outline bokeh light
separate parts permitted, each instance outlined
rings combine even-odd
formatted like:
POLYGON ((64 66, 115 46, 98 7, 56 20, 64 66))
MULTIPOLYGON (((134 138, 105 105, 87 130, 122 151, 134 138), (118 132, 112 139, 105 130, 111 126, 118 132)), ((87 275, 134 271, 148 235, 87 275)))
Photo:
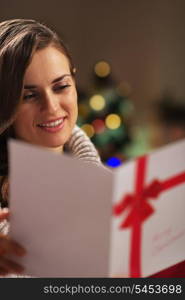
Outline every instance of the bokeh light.
POLYGON ((92 96, 89 101, 89 104, 91 108, 97 111, 102 110, 105 106, 105 98, 101 95, 97 94, 93 96, 92 96))
POLYGON ((106 117, 105 122, 106 126, 110 129, 116 129, 120 127, 121 123, 121 119, 119 115, 115 114, 110 114, 106 117))
POLYGON ((122 164, 121 160, 116 157, 112 157, 110 158, 106 161, 106 163, 107 165, 113 168, 120 166, 122 164))
POLYGON ((105 129, 105 122, 103 120, 99 119, 95 119, 92 123, 92 124, 94 128, 96 133, 102 133, 105 129))
POLYGON ((97 63, 96 62, 96 66, 95 64, 94 70, 97 76, 101 77, 105 77, 109 75, 111 71, 110 65, 105 61, 101 61, 97 63))
POLYGON ((94 128, 91 124, 84 124, 81 128, 87 135, 90 139, 94 134, 95 133, 94 128))

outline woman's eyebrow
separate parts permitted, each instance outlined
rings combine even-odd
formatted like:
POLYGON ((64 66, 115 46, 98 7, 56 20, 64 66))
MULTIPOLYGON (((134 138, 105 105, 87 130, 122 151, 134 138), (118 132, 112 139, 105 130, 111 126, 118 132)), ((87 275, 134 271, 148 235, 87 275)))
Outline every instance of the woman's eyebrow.
POLYGON ((55 83, 62 80, 64 77, 69 76, 71 77, 71 74, 65 74, 53 80, 51 83, 55 83))
MULTIPOLYGON (((51 84, 55 83, 60 81, 67 76, 71 76, 70 77, 73 75, 69 74, 65 74, 63 75, 59 77, 58 77, 51 82, 51 84)), ((38 87, 35 85, 26 85, 25 84, 24 89, 33 89, 38 87)))

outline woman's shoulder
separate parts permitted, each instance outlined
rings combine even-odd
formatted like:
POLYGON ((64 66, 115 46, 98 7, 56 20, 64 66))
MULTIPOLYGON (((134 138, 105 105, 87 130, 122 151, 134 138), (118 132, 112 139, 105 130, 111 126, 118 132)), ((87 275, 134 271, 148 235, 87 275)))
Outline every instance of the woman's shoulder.
POLYGON ((76 125, 73 130, 69 140, 68 141, 65 146, 66 151, 72 154, 73 156, 90 163, 94 163, 99 165, 101 164, 101 160, 97 150, 89 138, 86 134, 81 128, 76 125))
POLYGON ((76 125, 73 130, 70 138, 66 144, 65 147, 66 152, 70 153, 75 157, 87 163, 91 164, 95 164, 97 167, 102 168, 106 171, 110 173, 112 172, 109 168, 105 166, 102 162, 99 154, 93 143, 92 143, 90 139, 87 135, 80 127, 76 125))

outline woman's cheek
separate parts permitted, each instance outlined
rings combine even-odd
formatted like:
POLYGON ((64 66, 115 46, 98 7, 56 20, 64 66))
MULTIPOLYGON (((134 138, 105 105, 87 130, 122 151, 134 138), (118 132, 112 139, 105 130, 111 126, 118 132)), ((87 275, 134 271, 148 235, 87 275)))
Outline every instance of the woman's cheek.
POLYGON ((68 95, 68 97, 66 97, 65 105, 68 110, 70 110, 70 112, 74 111, 75 113, 77 110, 77 94, 75 91, 73 92, 68 95))
POLYGON ((28 133, 33 130, 33 126, 35 118, 35 116, 31 108, 29 110, 29 107, 22 107, 19 112, 15 121, 14 126, 15 132, 18 136, 19 135, 22 133, 28 133))

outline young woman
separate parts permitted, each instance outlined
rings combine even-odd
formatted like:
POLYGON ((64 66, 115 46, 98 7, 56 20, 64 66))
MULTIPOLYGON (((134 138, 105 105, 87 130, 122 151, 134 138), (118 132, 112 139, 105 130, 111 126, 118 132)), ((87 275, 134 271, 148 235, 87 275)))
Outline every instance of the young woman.
MULTIPOLYGON (((33 20, 16 19, 7 21, 0 23, 0 197, 1 207, 8 207, 8 164, 7 141, 9 137, 19 139, 32 144, 38 145, 59 153, 67 151, 78 158, 101 166, 100 158, 95 148, 86 135, 76 126, 77 114, 77 95, 75 83, 75 69, 69 52, 58 36, 49 28, 33 20)), ((24 269, 20 265, 8 258, 8 254, 24 255, 25 251, 23 247, 8 237, 8 224, 7 219, 10 213, 5 209, 0 209, 0 275, 7 275, 11 273, 19 273, 24 269)), ((152 277, 185 277, 185 262, 159 273, 152 277)))
MULTIPOLYGON (((101 166, 101 161, 95 148, 89 139, 81 129, 76 125, 77 117, 77 93, 75 83, 75 69, 70 55, 68 50, 58 35, 46 26, 33 20, 19 19, 13 19, 0 23, 0 177, 1 208, 8 206, 8 164, 7 141, 9 137, 15 138, 29 143, 41 146, 55 152, 61 153, 66 151, 83 160, 94 163, 101 166)), ((13 253, 17 255, 24 255, 25 251, 24 248, 8 238, 8 224, 7 219, 9 215, 8 209, 0 209, 0 275, 7 275, 10 273, 18 273, 22 271, 22 266, 7 258, 8 253, 13 253)))

